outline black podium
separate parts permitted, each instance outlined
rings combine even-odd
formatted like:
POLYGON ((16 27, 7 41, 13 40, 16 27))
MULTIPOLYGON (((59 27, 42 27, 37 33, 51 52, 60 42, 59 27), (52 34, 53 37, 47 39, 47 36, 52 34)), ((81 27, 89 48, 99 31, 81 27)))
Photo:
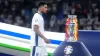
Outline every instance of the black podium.
POLYGON ((71 54, 69 55, 68 56, 87 56, 92 56, 88 49, 86 47, 82 42, 69 42, 63 41, 57 48, 52 55, 53 56, 67 56, 67 55, 64 53, 65 47, 68 46, 72 46, 73 50, 71 54))

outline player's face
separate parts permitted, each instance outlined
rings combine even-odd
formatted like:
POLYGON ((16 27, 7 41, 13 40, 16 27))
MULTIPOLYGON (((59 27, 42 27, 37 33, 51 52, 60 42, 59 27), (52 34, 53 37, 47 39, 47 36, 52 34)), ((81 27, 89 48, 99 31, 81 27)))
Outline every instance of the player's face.
POLYGON ((47 5, 45 5, 41 8, 43 9, 43 13, 45 13, 49 10, 48 9, 47 5))

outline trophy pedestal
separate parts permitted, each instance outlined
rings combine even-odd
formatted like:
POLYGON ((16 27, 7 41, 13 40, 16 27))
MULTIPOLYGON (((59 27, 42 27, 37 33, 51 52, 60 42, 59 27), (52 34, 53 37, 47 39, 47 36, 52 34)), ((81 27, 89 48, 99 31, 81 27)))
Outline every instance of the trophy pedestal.
POLYGON ((57 48, 54 52, 52 56, 92 56, 90 52, 89 51, 82 42, 69 42, 63 41, 57 48), (70 55, 66 55, 64 52, 66 46, 72 46, 73 50, 71 54, 70 55))

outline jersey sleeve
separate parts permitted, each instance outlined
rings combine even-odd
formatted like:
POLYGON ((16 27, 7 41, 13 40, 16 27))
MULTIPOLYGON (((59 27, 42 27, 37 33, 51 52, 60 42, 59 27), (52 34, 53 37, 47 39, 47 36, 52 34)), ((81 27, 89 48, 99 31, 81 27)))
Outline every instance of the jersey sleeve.
POLYGON ((39 27, 39 18, 35 16, 34 16, 32 20, 32 25, 38 25, 39 27))

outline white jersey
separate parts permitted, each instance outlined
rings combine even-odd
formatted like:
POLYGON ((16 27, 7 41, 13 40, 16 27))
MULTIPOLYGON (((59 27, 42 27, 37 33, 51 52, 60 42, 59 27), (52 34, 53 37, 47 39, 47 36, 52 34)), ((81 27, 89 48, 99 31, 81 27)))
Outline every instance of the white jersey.
POLYGON ((32 25, 31 23, 32 31, 30 44, 32 46, 44 46, 46 44, 43 39, 34 32, 34 25, 38 25, 39 26, 39 30, 44 36, 44 20, 41 14, 37 13, 35 13, 32 19, 32 25))

